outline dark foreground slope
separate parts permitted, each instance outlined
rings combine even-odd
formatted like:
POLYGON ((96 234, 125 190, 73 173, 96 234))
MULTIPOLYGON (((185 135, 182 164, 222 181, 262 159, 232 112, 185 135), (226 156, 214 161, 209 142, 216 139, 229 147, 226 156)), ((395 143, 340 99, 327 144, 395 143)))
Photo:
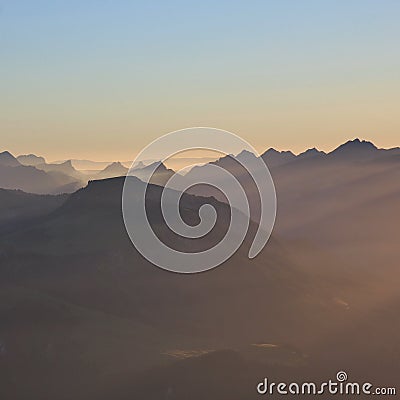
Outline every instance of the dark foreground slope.
MULTIPOLYGON (((297 376, 330 379, 339 368, 366 378, 392 379, 399 353, 395 333, 400 324, 394 319, 399 303, 393 298, 384 309, 377 301, 380 291, 372 284, 350 272, 335 273, 335 259, 309 244, 301 245, 273 238, 257 259, 250 260, 246 257, 250 237, 232 258, 216 270, 194 275, 182 275, 166 272, 151 265, 138 254, 127 237, 121 215, 122 178, 91 182, 72 196, 59 209, 16 231, 1 236, 0 277, 0 339, 1 399, 28 399, 246 399, 255 397, 255 384, 265 375, 280 377, 287 381, 297 376), (363 307, 368 300, 370 309, 363 307)), ((227 207, 217 201, 193 196, 184 196, 182 203, 183 218, 196 224, 198 207, 210 200, 220 213, 217 225, 210 239, 210 244, 222 235, 230 216, 227 207)), ((151 186, 148 209, 152 223, 162 238, 171 241, 170 233, 163 226, 158 204, 161 187, 151 186)), ((192 243, 174 238, 175 245, 191 250, 192 243)))
POLYGON ((41 217, 48 214, 61 206, 66 200, 69 195, 42 195, 27 193, 20 190, 14 190, 0 189, 0 232, 14 230, 32 221, 33 219, 41 217))

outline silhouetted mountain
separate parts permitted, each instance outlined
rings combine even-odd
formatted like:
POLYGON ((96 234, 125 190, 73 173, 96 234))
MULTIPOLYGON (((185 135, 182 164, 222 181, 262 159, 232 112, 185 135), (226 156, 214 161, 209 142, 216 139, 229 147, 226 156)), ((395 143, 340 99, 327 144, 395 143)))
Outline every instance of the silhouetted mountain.
POLYGON ((26 155, 19 155, 17 158, 17 159, 22 165, 29 166, 36 166, 41 164, 45 164, 46 162, 45 158, 40 156, 37 156, 33 154, 30 154, 26 155))
MULTIPOLYGON (((373 160, 390 164, 400 160, 400 148, 386 149, 379 149, 370 142, 355 139, 340 146, 332 152, 328 153, 312 148, 296 155, 289 151, 283 151, 281 152, 271 148, 261 155, 262 159, 272 171, 283 169, 286 171, 293 169, 306 167, 313 168, 335 168, 348 167, 348 163, 370 162, 373 160)), ((213 172, 206 167, 211 164, 217 165, 225 169, 235 176, 250 195, 251 208, 255 209, 260 207, 254 200, 256 188, 255 188, 251 177, 237 161, 241 157, 244 159, 251 157, 255 157, 254 154, 245 151, 236 156, 230 155, 223 157, 216 161, 200 166, 195 167, 185 176, 189 177, 196 175, 199 180, 208 181, 208 175, 213 172)), ((200 185, 190 189, 190 193, 208 196, 213 196, 224 202, 224 198, 219 191, 209 186, 200 185)), ((288 179, 288 171, 284 175, 288 179)))
POLYGON ((318 159, 322 162, 330 162, 333 160, 339 162, 356 162, 364 160, 370 160, 373 158, 379 158, 388 157, 391 155, 395 155, 400 154, 400 148, 386 149, 378 149, 373 143, 363 140, 355 139, 347 142, 339 146, 331 152, 326 153, 315 148, 309 149, 297 155, 296 155, 289 151, 278 151, 272 148, 263 153, 261 157, 265 161, 269 168, 275 168, 293 162, 301 161, 303 162, 306 160, 316 162, 318 159))
POLYGON ((83 185, 74 178, 58 172, 46 172, 38 169, 32 166, 24 166, 20 165, 15 167, 4 166, 0 164, 0 188, 9 189, 19 189, 29 193, 44 194, 56 194, 75 191, 83 185))
MULTIPOLYGON (((113 162, 109 161, 97 161, 77 159, 72 159, 70 160, 74 168, 78 170, 86 170, 99 171, 103 169, 113 162)), ((68 160, 59 160, 53 162, 59 164, 64 162, 68 160)))
POLYGON ((39 164, 43 159, 32 154, 19 157, 23 163, 32 163, 37 166, 23 165, 13 156, 7 151, 0 154, 0 188, 9 189, 19 189, 25 192, 40 194, 55 194, 68 192, 72 192, 83 186, 86 182, 82 174, 81 174, 73 168, 70 161, 60 164, 39 164))
POLYGON ((24 192, 20 190, 10 190, 0 189, 0 232, 7 230, 19 228, 22 222, 25 224, 35 218, 48 214, 53 211, 64 203, 68 195, 59 195, 55 196, 51 195, 38 195, 24 192))
POLYGON ((2 166, 11 167, 15 167, 21 165, 18 161, 10 152, 6 151, 0 153, 0 165, 2 166))
POLYGON ((155 162, 151 164, 141 168, 140 167, 132 169, 129 174, 138 178, 144 181, 148 181, 153 184, 160 185, 165 185, 166 183, 175 173, 173 170, 169 169, 161 162, 155 162), (154 174, 150 177, 150 172, 156 167, 154 174))
POLYGON ((241 169, 243 168, 239 162, 240 161, 245 162, 257 157, 253 153, 246 150, 244 150, 237 155, 229 154, 227 155, 203 165, 199 165, 192 168, 192 170, 188 172, 188 175, 194 172, 198 173, 198 172, 207 167, 207 165, 215 165, 230 171, 231 173, 235 169, 241 169))
POLYGON ((326 153, 315 148, 311 148, 297 155, 296 159, 307 159, 324 156, 326 155, 326 153))
MULTIPOLYGON (((90 171, 100 171, 105 168, 109 165, 112 164, 112 161, 95 161, 83 159, 72 159, 70 160, 74 168, 81 171, 83 170, 90 171)), ((124 165, 129 165, 133 162, 131 161, 125 161, 121 162, 124 165)), ((59 161, 55 161, 53 162, 58 164, 67 161, 68 160, 60 160, 59 161)))
POLYGON ((261 155, 261 156, 264 161, 270 168, 278 166, 284 164, 293 160, 296 156, 290 151, 278 151, 272 148, 271 148, 261 155))
POLYGON ((36 168, 50 173, 59 173, 74 179, 75 180, 79 180, 83 182, 87 181, 85 176, 84 176, 78 171, 73 167, 71 160, 68 160, 64 162, 59 164, 51 163, 53 164, 46 164, 48 163, 40 164, 36 165, 36 168))
MULTIPOLYGON (((394 254, 395 250, 396 224, 392 216, 400 213, 399 207, 395 204, 400 182, 399 153, 397 148, 387 150, 377 149, 374 145, 356 140, 342 146, 337 157, 312 149, 298 156, 291 157, 291 161, 270 168, 277 193, 278 202, 277 221, 274 229, 279 235, 293 239, 305 239, 322 244, 341 253, 345 246, 347 253, 355 255, 369 265, 384 259, 387 265, 394 265, 396 261, 394 254), (354 245, 356 232, 362 227, 363 237, 381 245, 372 247, 367 246, 368 240, 360 240, 365 248, 361 255, 354 245), (376 225, 380 229, 373 228, 372 221, 376 225), (382 196, 379 201, 376 196, 382 196), (380 235, 376 237, 378 230, 380 235)), ((249 201, 252 218, 258 220, 257 210, 260 209, 258 192, 251 177, 231 159, 224 158, 224 167, 235 176, 245 190, 249 201)), ((210 194, 221 201, 226 201, 219 191, 210 186, 198 185, 191 188, 190 193, 206 196, 210 194)), ((199 181, 207 181, 208 173, 206 166, 193 169, 199 181)))
POLYGON ((256 157, 255 154, 249 151, 245 150, 243 150, 243 151, 236 155, 235 158, 235 159, 245 161, 253 158, 256 157))
POLYGON ((121 176, 125 176, 128 172, 129 169, 125 167, 119 162, 114 162, 98 173, 96 176, 97 179, 102 179, 116 177, 121 176))
POLYGON ((341 145, 331 152, 329 154, 330 157, 334 157, 340 160, 344 160, 347 158, 352 161, 362 158, 368 158, 376 156, 378 151, 377 147, 372 143, 368 141, 362 140, 356 138, 345 143, 341 145))

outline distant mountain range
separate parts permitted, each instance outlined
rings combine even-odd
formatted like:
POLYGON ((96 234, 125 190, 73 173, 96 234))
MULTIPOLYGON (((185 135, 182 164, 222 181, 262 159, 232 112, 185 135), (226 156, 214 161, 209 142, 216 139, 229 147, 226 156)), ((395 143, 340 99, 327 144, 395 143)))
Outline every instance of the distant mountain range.
POLYGON ((0 166, 11 167, 16 167, 21 165, 17 159, 9 152, 7 151, 3 151, 5 152, 0 153, 0 166))
MULTIPOLYGON (((104 163, 85 160, 69 160, 57 163, 47 163, 43 157, 31 154, 14 157, 9 151, 5 151, 0 154, 0 188, 11 189, 19 189, 26 192, 42 194, 70 193, 86 185, 89 180, 104 179, 125 175, 129 172, 127 166, 123 162, 104 163), (91 168, 80 171, 76 169, 73 164, 91 168)), ((400 162, 400 148, 380 149, 370 142, 358 139, 354 139, 345 143, 328 153, 313 148, 297 155, 289 151, 277 151, 271 147, 260 156, 270 169, 274 169, 287 166, 293 163, 329 164, 334 163, 360 163, 374 160, 378 162, 400 162)), ((232 168, 235 161, 256 156, 253 154, 245 151, 235 156, 225 156, 213 162, 208 158, 209 163, 232 168)), ((162 163, 157 162, 159 166, 151 182, 163 185, 174 173, 173 169, 168 168, 162 163)), ((131 174, 144 180, 148 179, 148 172, 151 168, 152 163, 146 165, 142 163, 132 170, 131 174)), ((201 164, 202 159, 181 159, 195 161, 201 164)), ((197 166, 196 172, 203 167, 197 166)))
POLYGON ((119 162, 115 162, 113 163, 112 163, 107 166, 96 175, 95 173, 93 176, 95 178, 102 179, 115 177, 127 175, 129 169, 123 165, 119 162))
MULTIPOLYGON (((340 146, 331 152, 326 153, 313 148, 297 155, 289 151, 278 151, 274 149, 269 149, 260 156, 270 170, 274 181, 283 175, 287 180, 289 174, 296 175, 301 171, 310 176, 318 174, 318 171, 341 171, 366 168, 374 164, 385 164, 389 168, 400 168, 400 148, 384 149, 379 149, 370 142, 355 139, 340 146)), ((239 161, 248 161, 256 156, 252 152, 244 151, 236 155, 228 155, 212 163, 229 171, 240 183, 245 190, 250 203, 250 208, 253 212, 255 220, 260 209, 257 191, 252 178, 239 161)), ((225 201, 223 194, 216 188, 204 185, 198 185, 189 189, 189 193, 206 196, 213 196, 221 201, 225 201)), ((209 182, 213 173, 206 165, 195 167, 185 175, 186 179, 192 176, 193 180, 209 182)), ((314 183, 323 185, 323 177, 318 178, 322 180, 314 183)), ((310 181, 304 177, 299 184, 310 181)))
POLYGON ((26 155, 19 155, 17 158, 17 159, 22 165, 31 166, 35 166, 46 163, 46 161, 44 157, 37 156, 33 154, 30 154, 26 155))
POLYGON ((32 155, 20 157, 21 162, 6 150, 5 152, 0 153, 0 187, 7 189, 19 189, 29 193, 46 194, 53 194, 73 192, 86 183, 82 174, 73 168, 70 162, 62 164, 52 164, 42 163, 43 158, 32 155))
POLYGON ((371 142, 356 138, 345 143, 330 152, 326 153, 315 148, 309 149, 297 155, 296 155, 289 151, 278 152, 274 149, 270 149, 265 152, 261 156, 270 168, 280 166, 294 161, 305 160, 317 160, 333 161, 354 162, 365 161, 373 159, 382 159, 385 157, 390 157, 396 155, 400 155, 400 148, 398 147, 387 149, 379 149, 371 142))

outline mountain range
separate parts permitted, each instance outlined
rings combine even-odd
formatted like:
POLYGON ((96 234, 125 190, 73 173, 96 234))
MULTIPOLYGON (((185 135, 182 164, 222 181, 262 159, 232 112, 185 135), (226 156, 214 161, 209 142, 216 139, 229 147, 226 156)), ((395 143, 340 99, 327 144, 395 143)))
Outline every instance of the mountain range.
MULTIPOLYGON (((0 398, 16 400, 57 399, 91 400, 112 399, 238 400, 258 398, 254 386, 266 376, 275 381, 319 381, 334 378, 338 370, 346 370, 353 381, 370 381, 383 387, 395 385, 398 377, 400 309, 398 258, 398 216, 400 212, 400 186, 399 149, 382 150, 356 139, 327 154, 314 149, 298 155, 269 149, 261 156, 269 166, 275 183, 278 200, 277 220, 270 242, 255 259, 248 260, 247 253, 257 225, 257 218, 253 218, 245 242, 233 257, 214 270, 196 275, 183 275, 166 272, 150 264, 133 247, 126 233, 121 213, 121 193, 125 177, 94 180, 70 194, 60 195, 27 194, 19 190, 0 189, 0 398)), ((200 192, 183 194, 180 206, 183 220, 193 225, 199 222, 198 209, 207 202, 216 209, 218 217, 215 229, 198 243, 173 235, 165 225, 160 208, 162 185, 174 172, 158 162, 158 174, 148 188, 146 207, 150 221, 157 235, 170 246, 191 252, 212 245, 223 236, 229 222, 230 212, 224 198, 210 197, 210 189, 204 186, 200 192)), ((232 173, 243 185, 253 207, 257 204, 254 186, 236 160, 255 156, 247 151, 235 156, 226 156, 214 162, 232 173)), ((1 170, 30 168, 47 177, 51 172, 16 164, 12 155, 0 156, 1 170)), ((149 176, 147 166, 140 165, 130 179, 140 192, 149 176)), ((118 163, 108 169, 113 173, 125 172, 118 163)), ((208 170, 199 165, 193 173, 208 170)), ((68 162, 60 169, 70 169, 68 162)))
POLYGON ((32 155, 20 157, 21 162, 10 153, 5 151, 0 154, 0 187, 6 189, 19 189, 29 193, 44 194, 55 194, 73 192, 86 183, 82 174, 73 168, 70 162, 59 164, 51 164, 43 163, 43 158, 32 155))
MULTIPOLYGON (((93 163, 89 165, 105 166, 103 169, 77 170, 73 165, 73 161, 69 160, 57 163, 46 163, 45 158, 32 154, 15 157, 7 151, 0 153, 0 188, 13 189, 18 189, 28 192, 40 194, 47 194, 70 193, 86 185, 89 180, 102 179, 127 175, 128 169, 122 162, 116 162, 106 165, 93 163)), ((264 162, 272 169, 295 163, 299 165, 306 163, 317 163, 324 165, 335 163, 360 163, 374 160, 378 162, 395 162, 400 160, 400 148, 384 149, 378 149, 373 143, 359 139, 355 139, 345 143, 328 153, 323 152, 313 148, 297 155, 289 151, 280 151, 270 148, 261 155, 264 162)), ((163 185, 174 174, 173 170, 161 163, 151 182, 163 185)), ((146 165, 142 164, 134 167, 130 174, 146 180, 148 168, 154 161, 146 165)), ((228 163, 232 158, 249 157, 256 157, 247 151, 235 156, 226 156, 216 161, 208 161, 208 163, 220 165, 228 163)), ((197 162, 205 160, 197 159, 197 162)))

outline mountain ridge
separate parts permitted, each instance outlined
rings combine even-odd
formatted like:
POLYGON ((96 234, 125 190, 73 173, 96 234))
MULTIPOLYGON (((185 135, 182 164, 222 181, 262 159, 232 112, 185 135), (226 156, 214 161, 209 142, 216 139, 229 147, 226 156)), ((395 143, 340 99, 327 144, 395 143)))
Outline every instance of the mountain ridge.
POLYGON ((21 165, 21 163, 7 150, 0 153, 0 165, 10 167, 16 167, 21 165))

